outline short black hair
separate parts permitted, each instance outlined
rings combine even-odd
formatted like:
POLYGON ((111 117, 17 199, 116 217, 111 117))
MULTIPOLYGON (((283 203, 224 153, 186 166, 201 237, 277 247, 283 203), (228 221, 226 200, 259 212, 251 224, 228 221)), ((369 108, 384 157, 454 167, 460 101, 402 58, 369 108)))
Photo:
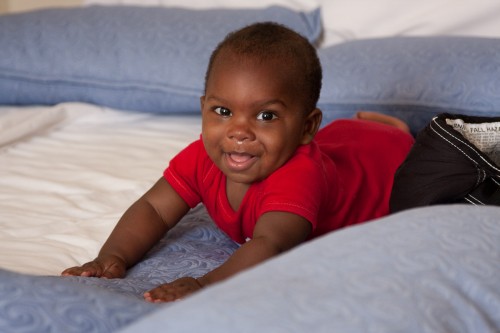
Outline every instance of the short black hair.
POLYGON ((259 60, 268 60, 272 59, 289 63, 304 75, 297 80, 306 95, 306 106, 309 110, 313 110, 316 106, 320 94, 322 78, 322 72, 321 65, 314 46, 304 37, 298 33, 280 24, 272 22, 260 22, 245 27, 239 30, 229 33, 222 42, 220 42, 211 55, 205 76, 205 90, 215 60, 222 50, 227 50, 239 55, 254 57, 259 60))

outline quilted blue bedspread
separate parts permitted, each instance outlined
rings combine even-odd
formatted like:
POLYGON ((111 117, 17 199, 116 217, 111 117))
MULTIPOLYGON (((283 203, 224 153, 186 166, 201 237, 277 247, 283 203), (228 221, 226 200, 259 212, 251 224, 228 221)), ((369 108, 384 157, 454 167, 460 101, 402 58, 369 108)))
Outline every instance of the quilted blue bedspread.
POLYGON ((130 270, 126 278, 113 280, 73 277, 69 278, 30 276, 0 270, 0 332, 177 332, 419 332, 458 332, 491 333, 500 332, 500 207, 482 207, 463 205, 446 205, 408 210, 376 221, 344 229, 309 242, 226 281, 205 289, 182 301, 164 305, 154 305, 143 302, 141 293, 156 285, 185 275, 199 276, 219 265, 238 247, 212 224, 202 207, 197 207, 139 264, 130 270))
POLYGON ((106 279, 77 277, 33 276, 14 273, 0 269, 0 332, 31 332, 35 333, 50 332, 68 333, 73 332, 113 332, 146 314, 167 305, 155 305, 144 302, 141 294, 157 285, 185 276, 200 276, 220 265, 238 246, 214 225, 201 205, 194 209, 172 230, 159 243, 142 261, 130 270, 124 279, 106 279))

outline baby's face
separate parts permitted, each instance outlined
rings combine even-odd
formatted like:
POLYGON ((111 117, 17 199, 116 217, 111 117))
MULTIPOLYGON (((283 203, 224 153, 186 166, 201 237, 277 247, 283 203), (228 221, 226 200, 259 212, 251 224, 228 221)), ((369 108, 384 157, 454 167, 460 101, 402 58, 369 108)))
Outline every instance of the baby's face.
POLYGON ((308 113, 304 109, 304 97, 295 84, 298 75, 285 64, 277 62, 258 62, 246 59, 219 55, 212 68, 206 87, 206 95, 201 98, 202 110, 202 137, 207 153, 218 167, 227 177, 228 181, 247 184, 262 180, 285 163, 292 156, 299 145, 310 141, 310 136, 303 133, 308 113))

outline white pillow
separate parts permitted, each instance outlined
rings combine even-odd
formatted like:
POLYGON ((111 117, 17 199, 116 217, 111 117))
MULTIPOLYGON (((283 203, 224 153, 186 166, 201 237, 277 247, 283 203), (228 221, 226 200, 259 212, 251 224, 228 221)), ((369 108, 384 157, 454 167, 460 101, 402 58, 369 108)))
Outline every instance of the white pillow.
POLYGON ((281 6, 302 11, 309 11, 319 7, 319 0, 236 0, 238 1, 232 0, 83 0, 84 5, 130 5, 153 6, 171 6, 195 9, 222 8, 259 8, 271 6, 281 6))
POLYGON ((348 40, 397 36, 419 36, 440 35, 500 37, 500 5, 498 0, 376 0, 369 1, 362 0, 318 0, 321 6, 323 22, 325 30, 323 47, 348 40))

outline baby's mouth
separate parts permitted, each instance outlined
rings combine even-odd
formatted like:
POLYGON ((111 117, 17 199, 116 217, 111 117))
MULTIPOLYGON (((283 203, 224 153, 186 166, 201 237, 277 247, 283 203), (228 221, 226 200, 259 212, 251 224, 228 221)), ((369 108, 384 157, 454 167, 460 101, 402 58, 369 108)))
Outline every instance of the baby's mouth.
POLYGON ((249 154, 245 153, 229 153, 229 157, 234 161, 238 163, 244 163, 253 157, 249 154))
POLYGON ((243 171, 251 167, 256 159, 256 157, 250 154, 246 153, 239 153, 233 152, 231 153, 227 153, 226 156, 226 161, 228 168, 234 171, 243 171))

